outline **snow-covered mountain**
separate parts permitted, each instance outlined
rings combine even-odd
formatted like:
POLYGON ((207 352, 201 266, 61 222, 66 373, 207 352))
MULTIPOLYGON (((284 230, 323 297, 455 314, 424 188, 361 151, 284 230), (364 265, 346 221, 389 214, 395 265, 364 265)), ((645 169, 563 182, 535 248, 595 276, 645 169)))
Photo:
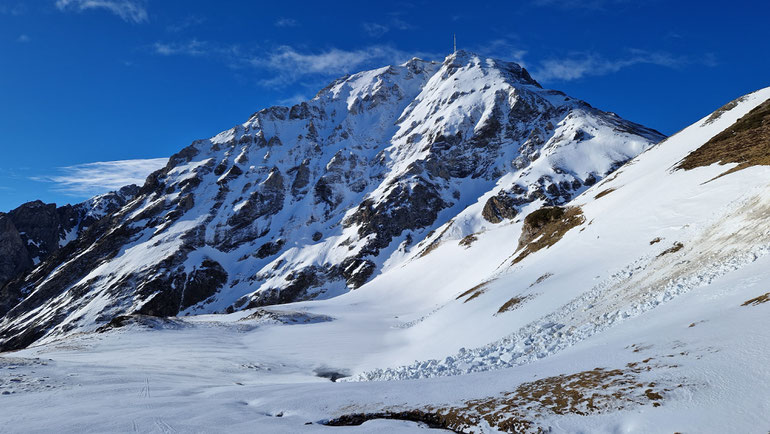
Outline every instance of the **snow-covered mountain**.
POLYGON ((484 207, 518 175, 509 172, 475 200, 405 251, 393 250, 368 282, 339 296, 218 314, 164 318, 142 315, 120 316, 95 333, 74 334, 57 340, 47 336, 32 347, 0 356, 0 423, 9 431, 163 432, 209 430, 236 432, 419 432, 430 427, 477 433, 604 432, 765 432, 770 423, 770 253, 770 87, 737 99, 632 159, 613 174, 557 206, 541 207, 547 199, 523 205, 498 223, 484 222, 484 207))
POLYGON ((163 316, 230 312, 278 303, 335 297, 429 254, 447 240, 462 239, 468 248, 480 233, 503 226, 543 205, 563 205, 664 137, 658 133, 541 86, 519 65, 459 51, 439 63, 420 59, 340 78, 319 92, 314 99, 291 107, 273 107, 257 112, 244 123, 206 140, 197 141, 169 159, 167 167, 152 174, 134 198, 51 256, 24 277, 4 286, 7 307, 0 323, 0 349, 13 349, 104 326, 118 316, 133 313, 163 316))

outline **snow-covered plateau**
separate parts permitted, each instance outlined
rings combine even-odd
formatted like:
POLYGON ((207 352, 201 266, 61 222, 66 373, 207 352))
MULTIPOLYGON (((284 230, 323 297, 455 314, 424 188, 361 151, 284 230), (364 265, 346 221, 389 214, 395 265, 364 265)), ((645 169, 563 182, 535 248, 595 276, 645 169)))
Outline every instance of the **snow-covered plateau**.
POLYGON ((770 87, 739 98, 669 138, 540 85, 521 66, 460 51, 440 63, 418 60, 341 78, 301 105, 261 110, 243 124, 184 149, 124 203, 1 288, 0 352, 0 432, 414 432, 444 430, 459 432, 764 433, 770 430, 770 166, 770 87))

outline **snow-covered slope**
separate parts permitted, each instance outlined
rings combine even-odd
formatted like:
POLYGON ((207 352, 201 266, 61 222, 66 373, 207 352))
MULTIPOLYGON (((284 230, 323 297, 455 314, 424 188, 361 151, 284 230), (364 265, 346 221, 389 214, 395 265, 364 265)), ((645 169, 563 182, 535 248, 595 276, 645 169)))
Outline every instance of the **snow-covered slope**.
MULTIPOLYGON (((540 204, 523 204, 514 217, 485 225, 479 216, 490 196, 484 195, 442 224, 418 247, 391 254, 378 275, 357 289, 333 298, 248 309, 228 314, 198 315, 166 319, 146 316, 120 317, 96 333, 72 335, 0 357, 0 399, 4 400, 0 420, 9 431, 163 431, 227 430, 234 432, 413 432, 432 426, 467 432, 765 432, 770 424, 770 292, 770 171, 766 158, 770 144, 770 92, 769 88, 744 96, 638 156, 609 177, 558 207, 531 212, 540 204)), ((494 184, 505 190, 507 179, 494 184)))
POLYGON ((555 91, 543 89, 518 65, 459 51, 439 63, 413 59, 403 65, 386 67, 341 78, 319 92, 315 99, 290 107, 274 107, 257 112, 246 122, 209 139, 197 141, 171 158, 166 168, 151 175, 134 200, 69 245, 65 253, 49 259, 8 290, 23 297, 0 322, 0 348, 19 348, 44 337, 49 339, 77 331, 94 330, 118 315, 134 312, 160 316, 231 311, 299 300, 332 297, 359 287, 382 273, 430 252, 448 237, 463 237, 509 221, 525 210, 565 203, 662 138, 660 134, 555 91))

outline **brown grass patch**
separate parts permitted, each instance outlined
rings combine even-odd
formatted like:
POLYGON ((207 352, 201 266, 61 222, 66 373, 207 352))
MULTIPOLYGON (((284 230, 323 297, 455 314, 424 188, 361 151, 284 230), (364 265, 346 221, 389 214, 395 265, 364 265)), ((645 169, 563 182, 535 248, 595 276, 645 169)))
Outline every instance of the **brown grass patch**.
POLYGON ((702 146, 685 157, 676 168, 687 170, 711 165, 715 163, 725 164, 736 163, 739 165, 718 176, 723 176, 756 165, 770 165, 770 100, 763 103, 738 120, 731 126, 712 138, 702 146))
POLYGON ((547 279, 553 276, 553 273, 547 272, 539 277, 533 283, 529 285, 529 289, 530 288, 541 283, 547 279))
POLYGON ((705 126, 712 123, 717 120, 726 112, 731 110, 737 106, 738 104, 746 99, 746 95, 742 97, 738 98, 729 102, 718 109, 711 114, 708 119, 705 120, 701 126, 705 126))
POLYGON ((470 234, 463 238, 459 241, 459 245, 469 248, 477 239, 476 234, 470 234))
POLYGON ((458 300, 462 298, 471 295, 463 302, 466 303, 474 299, 486 292, 486 286, 491 282, 487 281, 479 284, 464 292, 455 298, 458 300))
POLYGON ((519 255, 513 260, 512 265, 516 264, 529 255, 542 249, 547 248, 555 244, 571 229, 584 223, 585 219, 580 208, 576 207, 560 208, 562 207, 545 207, 528 215, 525 219, 522 234, 519 240, 519 246, 517 251, 520 251, 519 255))
POLYGON ((659 237, 657 237, 655 238, 648 243, 651 245, 655 244, 661 241, 663 240, 659 237))
POLYGON ((620 369, 599 368, 567 375, 558 375, 520 384, 515 390, 495 397, 469 400, 459 405, 442 407, 428 406, 419 409, 370 413, 361 413, 342 416, 324 423, 331 426, 358 425, 368 420, 384 418, 417 421, 427 423, 430 427, 448 429, 457 432, 468 432, 485 423, 494 429, 505 432, 522 433, 543 433, 547 427, 539 425, 539 420, 545 415, 587 415, 603 413, 640 405, 660 406, 666 395, 671 390, 656 383, 648 383, 641 380, 641 374, 655 368, 672 368, 676 366, 653 363, 651 358, 640 362, 630 363, 620 369))
POLYGON ((602 191, 595 196, 594 199, 598 199, 607 195, 611 193, 617 189, 614 188, 609 188, 602 191))
MULTIPOLYGON (((441 233, 428 245, 424 249, 420 254, 420 257, 425 257, 434 250, 441 244, 442 239, 444 235, 451 226, 453 224, 453 220, 450 220, 447 225, 441 233)), ((428 235, 428 239, 433 232, 432 230, 428 235)))
POLYGON ((524 302, 530 298, 530 296, 517 296, 512 298, 502 305, 499 309, 496 314, 497 315, 510 311, 517 309, 524 302))
POLYGON ((677 252, 683 248, 685 246, 680 242, 675 242, 673 246, 667 249, 660 253, 657 257, 661 257, 668 254, 677 252))
POLYGON ((747 306, 752 305, 756 306, 767 302, 770 302, 770 292, 764 294, 749 300, 745 301, 742 305, 743 306, 747 306))

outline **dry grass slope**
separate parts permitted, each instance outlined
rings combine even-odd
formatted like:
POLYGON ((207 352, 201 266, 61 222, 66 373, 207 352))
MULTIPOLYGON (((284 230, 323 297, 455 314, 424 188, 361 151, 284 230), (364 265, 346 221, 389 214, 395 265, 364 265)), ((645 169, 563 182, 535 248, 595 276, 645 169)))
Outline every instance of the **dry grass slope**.
POLYGON ((770 100, 763 103, 738 120, 731 126, 712 138, 702 146, 685 157, 676 168, 687 170, 711 165, 715 163, 725 164, 737 162, 737 166, 720 175, 723 176, 755 165, 770 165, 770 100))
POLYGON ((580 208, 576 207, 560 208, 562 207, 545 207, 530 214, 525 218, 523 230, 519 242, 519 255, 513 260, 512 264, 516 264, 531 254, 555 244, 571 229, 584 223, 585 219, 580 208))
POLYGON ((676 368, 676 365, 661 365, 649 358, 639 362, 630 363, 619 369, 599 368, 567 375, 558 375, 520 384, 514 391, 495 397, 470 400, 456 406, 437 407, 429 406, 419 409, 386 411, 374 413, 361 413, 345 415, 325 423, 334 426, 359 425, 368 420, 379 419, 397 419, 423 422, 434 428, 443 428, 458 432, 468 432, 485 423, 498 431, 516 433, 542 433, 547 431, 539 423, 542 417, 550 415, 589 415, 649 404, 657 408, 671 389, 654 382, 646 382, 641 379, 641 374, 652 370, 676 368))
POLYGON ((607 195, 611 193, 617 189, 614 188, 609 188, 602 191, 595 196, 594 199, 598 199, 607 195))
POLYGON ((749 300, 748 300, 741 305, 743 306, 747 306, 752 305, 756 306, 767 302, 770 302, 770 292, 764 294, 749 300))
POLYGON ((474 299, 486 292, 486 286, 490 283, 487 281, 479 284, 464 292, 455 298, 459 300, 462 298, 471 295, 463 302, 466 303, 474 299))
POLYGON ((472 244, 478 239, 475 233, 468 235, 463 238, 459 241, 459 245, 463 246, 467 248, 471 247, 472 244))
POLYGON ((657 257, 661 257, 668 254, 675 253, 684 248, 684 245, 680 242, 676 242, 673 246, 667 249, 660 253, 657 257))
POLYGON ((736 99, 729 102, 715 111, 709 117, 701 126, 705 126, 719 119, 726 112, 731 110, 736 107, 739 103, 744 101, 746 99, 746 95, 736 99))
POLYGON ((502 305, 497 312, 497 315, 510 311, 517 309, 521 304, 530 298, 529 296, 517 296, 512 298, 502 305))

